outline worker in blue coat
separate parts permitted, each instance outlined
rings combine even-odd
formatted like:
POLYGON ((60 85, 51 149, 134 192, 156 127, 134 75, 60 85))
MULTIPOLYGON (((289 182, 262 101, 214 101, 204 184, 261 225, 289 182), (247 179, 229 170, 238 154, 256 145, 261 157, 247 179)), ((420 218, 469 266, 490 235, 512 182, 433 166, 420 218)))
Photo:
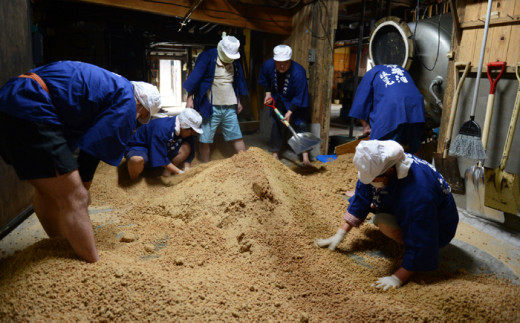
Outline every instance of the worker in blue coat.
POLYGON ((88 262, 96 262, 99 258, 95 243, 92 226, 88 213, 89 196, 88 191, 100 160, 115 166, 120 163, 127 143, 132 135, 138 120, 145 124, 160 107, 160 96, 156 87, 146 82, 130 82, 126 78, 90 64, 71 61, 59 61, 33 69, 27 73, 11 79, 0 89, 0 154, 6 163, 13 165, 20 180, 28 180, 35 188, 33 205, 35 213, 49 237, 63 237, 67 239, 76 253, 88 262), (77 159, 72 155, 77 148, 79 152, 77 159))
POLYGON ((189 168, 195 155, 195 133, 200 134, 204 132, 201 128, 202 118, 196 110, 185 108, 178 116, 154 119, 149 123, 138 128, 138 129, 128 144, 125 154, 130 179, 136 179, 143 171, 147 167, 152 168, 163 167, 162 177, 169 177, 176 174, 181 174, 189 168))
POLYGON ((240 95, 247 95, 248 93, 243 71, 239 61, 240 55, 239 51, 240 43, 236 37, 223 35, 222 39, 218 44, 217 48, 207 50, 198 55, 194 68, 183 85, 188 93, 186 108, 195 108, 203 117, 202 129, 203 133, 199 138, 199 157, 202 162, 210 162, 210 145, 213 141, 216 130, 220 125, 225 142, 232 142, 237 153, 246 150, 238 120, 238 115, 243 108, 240 102, 240 95))
POLYGON ((359 119, 363 126, 364 135, 370 135, 370 139, 383 140, 394 140, 398 142, 404 147, 406 152, 416 154, 421 145, 424 128, 425 118, 424 98, 418 89, 409 73, 399 65, 376 65, 364 75, 358 87, 348 116, 359 119))
MULTIPOLYGON (((264 104, 271 105, 274 98, 276 107, 284 117, 284 120, 293 124, 296 132, 299 133, 307 132, 307 126, 309 98, 307 79, 305 69, 299 64, 292 60, 292 48, 286 45, 278 45, 273 50, 273 57, 265 62, 261 68, 258 79, 258 84, 265 88, 265 93, 264 104)), ((269 150, 272 154, 274 158, 279 159, 279 153, 282 148, 283 139, 287 132, 287 128, 275 113, 274 110, 271 110, 272 124, 270 139, 269 150)), ((303 152, 302 157, 304 166, 312 166, 310 161, 308 152, 303 152)))
POLYGON ((442 176, 427 162, 413 155, 405 153, 401 145, 394 141, 364 140, 357 146, 353 161, 358 171, 359 179, 357 183, 355 195, 349 199, 349 205, 344 217, 345 221, 334 236, 327 239, 316 239, 315 244, 320 247, 327 247, 333 251, 352 228, 360 226, 370 212, 374 213, 373 222, 388 237, 405 246, 405 250, 401 267, 391 275, 380 278, 374 285, 385 290, 399 287, 409 279, 413 273, 434 270, 439 267, 439 249, 447 245, 455 235, 458 223, 458 212, 449 186, 442 176))

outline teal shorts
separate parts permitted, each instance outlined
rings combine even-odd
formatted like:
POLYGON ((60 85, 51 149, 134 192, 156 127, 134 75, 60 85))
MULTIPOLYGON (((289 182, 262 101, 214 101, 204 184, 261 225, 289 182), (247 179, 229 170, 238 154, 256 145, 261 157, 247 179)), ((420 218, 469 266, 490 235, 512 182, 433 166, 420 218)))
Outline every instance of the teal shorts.
POLYGON ((209 144, 213 143, 215 133, 218 127, 221 126, 221 130, 225 141, 237 140, 242 138, 242 135, 238 121, 237 112, 237 105, 230 105, 228 106, 213 106, 213 113, 209 118, 204 118, 201 127, 203 129, 203 133, 199 137, 199 142, 209 144))

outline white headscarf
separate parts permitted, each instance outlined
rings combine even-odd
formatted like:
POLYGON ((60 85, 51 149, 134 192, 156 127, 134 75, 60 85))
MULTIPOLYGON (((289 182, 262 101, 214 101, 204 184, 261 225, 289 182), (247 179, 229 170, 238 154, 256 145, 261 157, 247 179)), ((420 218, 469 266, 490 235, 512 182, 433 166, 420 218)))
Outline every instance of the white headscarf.
POLYGON ((397 172, 397 178, 401 179, 407 176, 413 160, 405 154, 402 146, 396 142, 391 140, 382 141, 376 140, 367 140, 365 141, 361 141, 356 148, 356 152, 353 161, 357 168, 360 181, 365 184, 370 184, 374 179, 374 178, 384 173, 395 164, 397 172))
POLYGON ((218 43, 217 47, 218 55, 221 61, 225 63, 232 63, 235 59, 239 59, 240 55, 239 51, 240 43, 236 37, 232 36, 227 36, 223 32, 222 40, 218 43))
POLYGON ((139 118, 138 121, 143 124, 148 123, 153 115, 157 113, 160 109, 161 103, 161 97, 157 87, 149 83, 145 82, 136 81, 132 81, 134 89, 134 95, 139 101, 149 112, 148 116, 145 118, 139 118))

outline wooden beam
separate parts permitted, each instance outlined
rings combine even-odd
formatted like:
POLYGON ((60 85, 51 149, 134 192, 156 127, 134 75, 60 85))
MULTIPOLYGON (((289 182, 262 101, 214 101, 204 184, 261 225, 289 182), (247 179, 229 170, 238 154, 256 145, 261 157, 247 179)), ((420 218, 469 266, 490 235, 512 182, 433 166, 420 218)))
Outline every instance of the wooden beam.
MULTIPOLYGON (((224 0, 205 0, 191 13, 190 18, 194 20, 203 21, 241 28, 250 29, 265 32, 286 35, 291 34, 293 12, 289 10, 282 10, 270 7, 264 7, 256 5, 247 5, 236 2, 231 2, 224 0)), ((182 18, 186 16, 196 1, 180 0, 68 0, 70 1, 90 3, 141 11, 157 14, 182 18)))
MULTIPOLYGON (((491 18, 489 22, 489 26, 506 25, 520 24, 520 16, 516 15, 514 16, 509 16, 497 18, 491 18)), ((461 23, 460 26, 462 29, 479 28, 483 28, 485 24, 485 21, 479 20, 475 20, 473 21, 469 21, 461 23)))

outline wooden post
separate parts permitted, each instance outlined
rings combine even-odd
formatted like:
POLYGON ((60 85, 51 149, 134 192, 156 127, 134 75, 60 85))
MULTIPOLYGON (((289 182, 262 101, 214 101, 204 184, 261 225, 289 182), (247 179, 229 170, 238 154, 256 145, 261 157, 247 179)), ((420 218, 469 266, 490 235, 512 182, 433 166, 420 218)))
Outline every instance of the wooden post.
POLYGON ((338 6, 338 0, 330 0, 311 3, 306 6, 293 16, 293 30, 288 42, 293 49, 293 59, 306 68, 309 78, 311 125, 311 131, 320 137, 322 141, 318 151, 313 154, 327 154, 328 147, 330 124, 330 113, 332 96, 333 74, 333 55, 335 31, 337 26, 338 6))

